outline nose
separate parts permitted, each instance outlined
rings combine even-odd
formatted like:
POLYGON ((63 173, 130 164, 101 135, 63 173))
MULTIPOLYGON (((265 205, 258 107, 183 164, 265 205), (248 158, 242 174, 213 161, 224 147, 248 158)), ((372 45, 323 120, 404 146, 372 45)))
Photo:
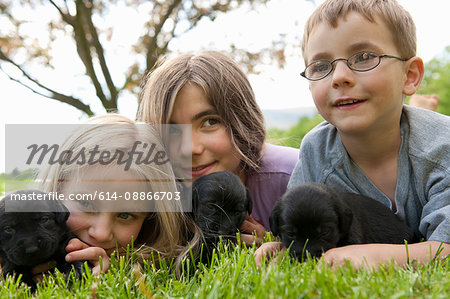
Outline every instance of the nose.
POLYGON ((33 254, 39 251, 38 242, 39 244, 39 239, 28 235, 23 238, 19 239, 16 244, 17 244, 17 247, 22 248, 23 248, 26 254, 33 254))
POLYGON ((108 242, 113 240, 113 230, 111 218, 111 213, 107 212, 98 213, 98 214, 92 222, 88 230, 88 233, 91 238, 97 242, 101 243, 102 242, 108 242))
POLYGON ((183 159, 191 156, 192 148, 192 128, 187 126, 184 126, 181 130, 181 134, 178 141, 179 143, 179 148, 178 146, 179 153, 176 154, 180 155, 183 159))
POLYGON ((354 74, 352 70, 348 67, 347 62, 347 61, 343 59, 341 60, 337 60, 334 65, 334 68, 331 75, 332 77, 332 85, 335 89, 336 88, 344 86, 353 86, 354 84, 354 74))
POLYGON ((199 155, 203 152, 204 148, 202 140, 202 136, 201 133, 193 131, 190 137, 190 140, 189 140, 191 147, 190 146, 191 152, 190 150, 189 155, 196 156, 194 155, 199 155))

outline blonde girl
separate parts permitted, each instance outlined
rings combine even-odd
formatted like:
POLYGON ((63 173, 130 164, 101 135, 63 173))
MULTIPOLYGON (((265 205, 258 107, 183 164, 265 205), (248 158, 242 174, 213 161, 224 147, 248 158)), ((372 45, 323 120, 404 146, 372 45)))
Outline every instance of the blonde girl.
MULTIPOLYGON (((40 178, 43 191, 63 193, 66 199, 65 203, 71 213, 67 223, 78 239, 71 240, 66 249, 69 253, 66 257, 66 261, 87 260, 94 264, 93 273, 99 273, 100 269, 107 270, 109 263, 109 256, 115 250, 123 251, 134 239, 136 248, 143 245, 140 252, 144 258, 155 252, 163 257, 177 258, 177 264, 190 248, 195 248, 200 236, 195 224, 181 212, 180 201, 173 200, 157 201, 143 200, 133 201, 132 197, 141 194, 154 194, 158 192, 171 193, 174 197, 178 191, 170 163, 131 163, 126 170, 124 164, 111 160, 100 164, 100 159, 90 161, 86 156, 85 159, 78 159, 79 163, 57 163, 49 166, 40 178), (80 200, 83 196, 95 194, 99 196, 101 191, 105 200, 80 200), (100 255, 104 265, 99 264, 100 255)), ((112 154, 117 151, 128 153, 134 150, 144 152, 152 145, 156 145, 155 150, 163 151, 157 132, 152 126, 136 124, 127 118, 117 114, 108 114, 89 119, 61 145, 59 150, 74 155, 81 152, 88 153, 95 151, 99 153, 108 152, 112 154)))

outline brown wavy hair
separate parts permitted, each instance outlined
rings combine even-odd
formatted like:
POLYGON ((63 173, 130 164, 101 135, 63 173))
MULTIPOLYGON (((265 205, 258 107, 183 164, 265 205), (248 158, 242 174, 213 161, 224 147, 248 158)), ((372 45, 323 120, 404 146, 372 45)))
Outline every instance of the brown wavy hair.
POLYGON ((220 52, 212 51, 204 51, 197 54, 184 54, 168 60, 164 59, 160 60, 155 68, 148 74, 143 86, 143 90, 139 99, 139 107, 137 117, 138 121, 155 124, 168 124, 177 94, 185 84, 189 83, 197 86, 203 91, 210 103, 216 110, 226 126, 232 143, 240 155, 242 169, 246 172, 255 171, 259 168, 264 142, 266 135, 263 115, 256 102, 254 93, 246 76, 235 61, 220 52))

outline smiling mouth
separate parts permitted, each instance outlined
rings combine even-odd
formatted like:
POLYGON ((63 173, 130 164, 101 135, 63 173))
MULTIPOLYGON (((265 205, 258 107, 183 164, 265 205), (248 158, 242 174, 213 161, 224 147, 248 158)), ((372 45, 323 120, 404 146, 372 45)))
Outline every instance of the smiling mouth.
POLYGON ((338 102, 336 106, 340 106, 349 105, 356 103, 361 102, 360 100, 347 100, 343 101, 340 101, 339 104, 338 102))
POLYGON ((215 163, 213 162, 211 163, 202 165, 194 167, 191 168, 191 169, 193 172, 198 171, 200 171, 209 167, 213 165, 215 163))
POLYGON ((359 103, 364 102, 364 100, 352 99, 347 99, 349 100, 344 100, 340 101, 335 104, 336 107, 348 106, 359 103))
POLYGON ((192 167, 192 171, 198 171, 203 169, 207 166, 201 166, 197 167, 192 167))

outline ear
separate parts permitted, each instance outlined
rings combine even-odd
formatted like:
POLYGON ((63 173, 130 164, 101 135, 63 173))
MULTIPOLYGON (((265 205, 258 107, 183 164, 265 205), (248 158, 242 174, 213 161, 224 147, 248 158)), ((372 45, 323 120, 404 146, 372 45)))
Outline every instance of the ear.
POLYGON ((246 188, 246 195, 247 205, 247 209, 249 216, 252 212, 252 208, 253 206, 252 201, 249 190, 250 189, 246 188))
POLYGON ((70 213, 66 207, 65 206, 65 205, 58 201, 54 201, 55 206, 56 204, 56 209, 54 213, 55 215, 55 217, 56 223, 60 224, 65 223, 70 215, 70 213))
POLYGON ((403 94, 409 96, 414 94, 418 89, 423 78, 424 74, 424 65, 422 59, 419 57, 415 56, 406 61, 405 72, 406 77, 405 84, 403 90, 403 94))
POLYGON ((359 195, 349 193, 345 193, 337 190, 333 190, 334 193, 330 195, 332 197, 333 207, 337 214, 338 218, 338 224, 340 235, 344 235, 348 232, 353 221, 353 214, 352 209, 348 206, 346 201, 342 198, 353 196, 357 196, 359 195))
POLYGON ((344 207, 342 213, 340 214, 339 221, 339 228, 341 233, 347 233, 350 229, 353 219, 353 214, 350 208, 344 207))
POLYGON ((282 203, 278 201, 275 205, 274 209, 273 209, 269 218, 269 222, 271 231, 274 236, 275 236, 279 235, 280 215, 282 211, 282 203))
POLYGON ((341 235, 345 235, 349 230, 353 220, 353 215, 352 210, 343 202, 345 201, 338 201, 335 206, 337 213, 338 211, 339 230, 341 234, 341 235))
POLYGON ((0 213, 4 213, 5 211, 5 205, 6 197, 4 197, 0 199, 0 213))
POLYGON ((192 212, 193 212, 195 216, 196 211, 197 213, 199 202, 199 191, 197 187, 193 185, 191 189, 188 193, 190 195, 190 199, 192 204, 192 212))

